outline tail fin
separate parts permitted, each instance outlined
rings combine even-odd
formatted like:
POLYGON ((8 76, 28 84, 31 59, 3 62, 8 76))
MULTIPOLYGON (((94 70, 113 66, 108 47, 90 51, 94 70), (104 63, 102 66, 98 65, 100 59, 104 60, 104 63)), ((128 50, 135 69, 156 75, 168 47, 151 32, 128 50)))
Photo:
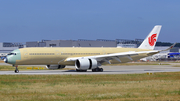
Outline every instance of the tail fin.
POLYGON ((157 40, 162 26, 161 25, 158 25, 154 26, 154 27, 147 37, 146 38, 138 48, 143 49, 149 49, 153 50, 155 46, 157 40))

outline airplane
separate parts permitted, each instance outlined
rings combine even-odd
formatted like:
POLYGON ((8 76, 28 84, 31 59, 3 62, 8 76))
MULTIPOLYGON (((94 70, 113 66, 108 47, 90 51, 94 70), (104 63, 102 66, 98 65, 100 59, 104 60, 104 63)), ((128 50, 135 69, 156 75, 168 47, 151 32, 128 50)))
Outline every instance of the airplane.
MULTIPOLYGON (((153 50, 157 41, 162 25, 156 25, 138 48, 128 48, 106 47, 108 48, 100 47, 50 47, 37 47, 25 48, 17 49, 8 54, 4 60, 5 63, 12 64, 15 68, 15 73, 19 73, 18 66, 19 65, 46 65, 46 68, 51 69, 60 69, 65 67, 66 66, 75 66, 77 72, 85 72, 88 70, 92 70, 92 72, 103 72, 103 68, 99 68, 99 66, 106 64, 117 64, 122 63, 139 60, 139 59, 153 55, 165 50, 153 50)), ((173 48, 175 44, 170 47, 171 48, 165 49, 168 50, 172 48, 173 48)))

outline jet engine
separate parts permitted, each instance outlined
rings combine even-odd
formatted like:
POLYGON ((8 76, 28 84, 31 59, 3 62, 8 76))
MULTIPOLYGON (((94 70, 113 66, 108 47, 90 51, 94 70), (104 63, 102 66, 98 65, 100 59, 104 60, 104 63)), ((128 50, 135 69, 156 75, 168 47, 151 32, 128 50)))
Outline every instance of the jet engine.
POLYGON ((47 65, 46 68, 49 69, 54 69, 52 70, 56 69, 60 69, 65 68, 65 65, 47 65))
POLYGON ((79 70, 84 70, 97 68, 98 65, 97 60, 93 59, 79 59, 75 61, 75 67, 79 70))

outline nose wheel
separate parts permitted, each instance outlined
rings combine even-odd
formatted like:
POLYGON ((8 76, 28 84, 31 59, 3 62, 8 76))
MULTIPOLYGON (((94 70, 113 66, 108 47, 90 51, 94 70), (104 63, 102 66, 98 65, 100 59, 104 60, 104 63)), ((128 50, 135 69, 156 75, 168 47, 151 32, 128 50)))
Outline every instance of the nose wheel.
POLYGON ((19 73, 18 66, 16 66, 15 69, 15 73, 19 73))

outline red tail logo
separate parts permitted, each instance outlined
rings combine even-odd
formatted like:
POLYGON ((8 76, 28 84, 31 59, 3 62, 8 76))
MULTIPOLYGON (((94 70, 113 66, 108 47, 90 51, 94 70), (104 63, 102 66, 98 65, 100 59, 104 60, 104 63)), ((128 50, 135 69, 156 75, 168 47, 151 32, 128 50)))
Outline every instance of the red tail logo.
POLYGON ((154 34, 148 38, 148 41, 150 46, 154 46, 154 45, 156 41, 156 39, 155 39, 157 35, 157 34, 158 33, 154 34))

